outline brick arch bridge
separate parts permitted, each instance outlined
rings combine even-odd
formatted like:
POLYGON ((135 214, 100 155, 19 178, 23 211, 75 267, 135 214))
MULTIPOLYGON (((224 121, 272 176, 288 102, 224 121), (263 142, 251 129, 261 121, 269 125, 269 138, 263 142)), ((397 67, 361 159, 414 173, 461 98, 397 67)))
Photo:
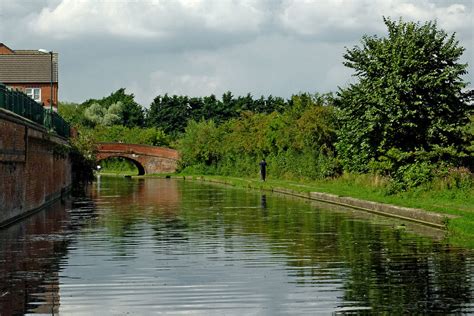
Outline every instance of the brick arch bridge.
POLYGON ((124 158, 134 163, 138 170, 140 175, 155 173, 171 173, 176 171, 179 155, 177 151, 169 148, 143 145, 120 143, 99 143, 97 146, 98 153, 97 154, 97 160, 99 161, 114 157, 119 157, 124 158))

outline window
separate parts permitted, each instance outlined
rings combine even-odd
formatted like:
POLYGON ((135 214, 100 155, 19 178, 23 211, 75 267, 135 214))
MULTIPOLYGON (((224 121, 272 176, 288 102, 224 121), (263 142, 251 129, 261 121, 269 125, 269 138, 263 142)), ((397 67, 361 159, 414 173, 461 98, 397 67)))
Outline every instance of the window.
POLYGON ((28 96, 34 100, 39 103, 41 102, 41 89, 39 88, 26 88, 25 91, 28 96))

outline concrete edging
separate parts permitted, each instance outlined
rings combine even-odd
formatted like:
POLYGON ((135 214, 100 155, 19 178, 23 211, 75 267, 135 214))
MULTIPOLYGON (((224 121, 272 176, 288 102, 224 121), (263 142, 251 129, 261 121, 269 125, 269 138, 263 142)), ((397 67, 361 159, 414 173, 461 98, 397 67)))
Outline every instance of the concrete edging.
MULTIPOLYGON (((431 212, 421 209, 404 207, 354 198, 319 192, 300 192, 290 189, 274 187, 269 189, 263 188, 259 188, 260 189, 266 191, 270 191, 299 197, 347 207, 354 209, 372 213, 385 216, 392 217, 434 227, 440 229, 446 229, 446 225, 450 219, 457 218, 453 215, 441 214, 431 212)), ((183 176, 184 179, 197 180, 228 185, 233 185, 233 184, 224 180, 208 179, 204 177, 183 176)), ((258 188, 257 187, 248 186, 251 188, 258 188)))

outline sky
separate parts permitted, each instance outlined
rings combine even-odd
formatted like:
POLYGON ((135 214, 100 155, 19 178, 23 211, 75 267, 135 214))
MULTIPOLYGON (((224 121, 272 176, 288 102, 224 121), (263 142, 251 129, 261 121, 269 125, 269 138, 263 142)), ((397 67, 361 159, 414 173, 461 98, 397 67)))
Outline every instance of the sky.
POLYGON ((461 61, 470 63, 465 80, 473 83, 474 63, 474 0, 351 0, 128 0, 0 0, 0 41, 12 49, 47 49, 59 53, 59 101, 82 102, 91 98, 102 98, 121 88, 135 95, 137 101, 146 108, 157 95, 168 93, 192 96, 221 95, 228 90, 237 95, 251 94, 257 97, 272 95, 287 98, 298 92, 333 92, 355 81, 351 70, 342 65, 344 51, 359 44, 363 35, 386 36, 383 16, 408 21, 421 21, 436 20, 439 27, 450 34, 455 32, 461 46, 467 48, 461 61))

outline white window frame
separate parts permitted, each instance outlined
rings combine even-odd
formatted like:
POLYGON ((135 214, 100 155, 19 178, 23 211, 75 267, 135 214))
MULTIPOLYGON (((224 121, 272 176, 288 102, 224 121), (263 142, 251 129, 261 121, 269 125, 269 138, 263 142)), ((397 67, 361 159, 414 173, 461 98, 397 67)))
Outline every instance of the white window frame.
POLYGON ((35 101, 39 103, 41 103, 41 88, 33 87, 27 87, 29 88, 25 88, 25 93, 31 98, 35 101), (37 91, 37 98, 35 98, 35 95, 37 91))

